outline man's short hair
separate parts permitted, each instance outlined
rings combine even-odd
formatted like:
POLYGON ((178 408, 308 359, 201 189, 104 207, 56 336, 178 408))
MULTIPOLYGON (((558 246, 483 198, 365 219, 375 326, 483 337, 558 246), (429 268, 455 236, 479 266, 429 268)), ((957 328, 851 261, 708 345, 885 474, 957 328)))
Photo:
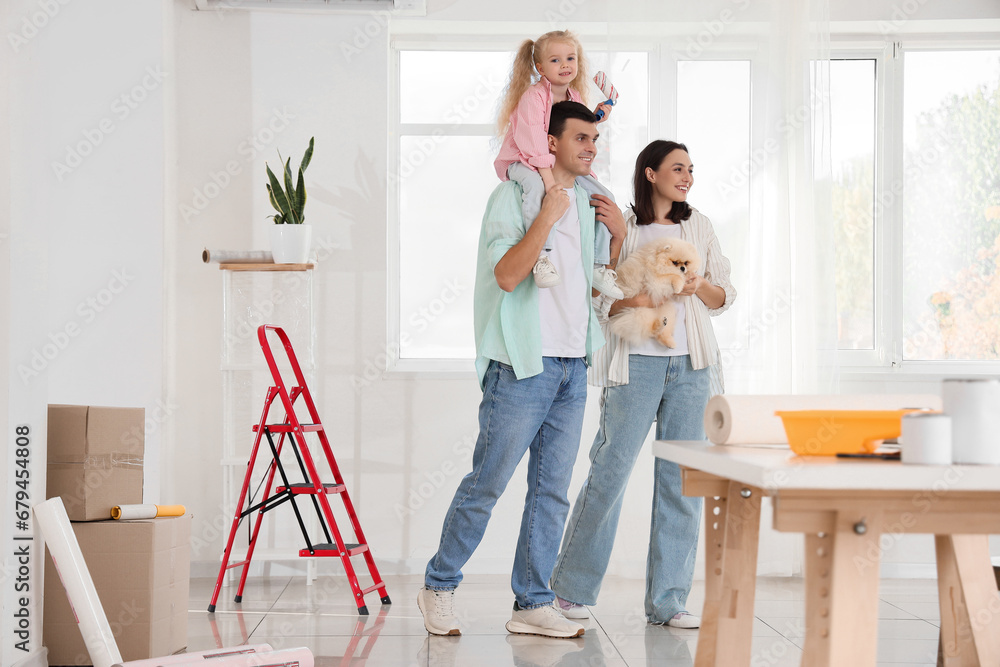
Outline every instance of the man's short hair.
POLYGON ((596 123, 597 119, 593 112, 581 103, 573 101, 565 101, 556 103, 552 106, 548 134, 560 138, 565 128, 566 121, 571 118, 582 120, 589 123, 596 123))

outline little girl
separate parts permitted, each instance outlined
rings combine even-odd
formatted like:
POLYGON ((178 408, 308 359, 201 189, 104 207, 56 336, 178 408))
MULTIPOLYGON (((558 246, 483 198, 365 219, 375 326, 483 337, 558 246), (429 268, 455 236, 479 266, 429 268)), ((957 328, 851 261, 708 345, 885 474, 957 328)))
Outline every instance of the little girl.
MULTIPOLYGON (((530 226, 540 212, 541 202, 547 190, 554 185, 552 170, 554 158, 549 152, 547 135, 552 104, 568 100, 584 103, 587 81, 586 65, 578 38, 571 31, 552 31, 535 40, 524 40, 516 55, 498 119, 498 129, 504 139, 494 165, 500 180, 514 180, 523 189, 523 215, 526 226, 530 226), (537 74, 539 81, 532 83, 537 74)), ((593 288, 619 300, 625 296, 615 284, 616 276, 614 271, 605 267, 610 261, 610 232, 603 223, 597 222, 595 233, 593 288)), ((541 289, 560 284, 559 275, 546 253, 552 249, 553 229, 533 270, 534 281, 541 289)), ((589 195, 600 194, 614 201, 612 194, 591 175, 577 177, 577 182, 589 195)), ((605 112, 601 122, 610 116, 611 107, 603 104, 597 107, 605 112)))

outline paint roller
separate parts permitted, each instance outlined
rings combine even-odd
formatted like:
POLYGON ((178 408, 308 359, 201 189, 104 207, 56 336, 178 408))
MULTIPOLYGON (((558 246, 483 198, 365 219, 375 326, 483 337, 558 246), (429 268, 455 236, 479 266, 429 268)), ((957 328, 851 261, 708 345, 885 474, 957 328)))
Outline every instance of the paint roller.
MULTIPOLYGON (((608 79, 604 71, 598 71, 594 77, 594 81, 606 99, 604 104, 611 106, 615 105, 619 96, 618 91, 608 79)), ((595 114, 598 120, 602 119, 604 115, 604 110, 598 110, 595 114)))

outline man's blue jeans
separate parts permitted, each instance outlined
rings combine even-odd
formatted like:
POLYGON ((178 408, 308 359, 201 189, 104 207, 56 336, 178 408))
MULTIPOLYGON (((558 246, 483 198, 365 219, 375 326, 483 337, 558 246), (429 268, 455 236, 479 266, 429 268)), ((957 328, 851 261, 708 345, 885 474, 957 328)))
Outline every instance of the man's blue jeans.
POLYGON ((453 590, 462 581, 461 571, 481 541, 495 503, 503 492, 525 452, 529 451, 528 488, 515 554, 511 585, 518 605, 523 609, 549 605, 556 597, 548 586, 569 508, 567 493, 579 447, 586 399, 586 365, 583 359, 544 357, 542 374, 518 380, 510 366, 493 361, 489 364, 484 380, 484 393, 479 411, 480 431, 473 457, 473 470, 461 481, 445 518, 438 551, 428 564, 425 575, 426 588, 438 590, 453 590))
MULTIPOLYGON (((655 417, 658 440, 704 440, 703 415, 709 396, 709 369, 693 370, 688 355, 669 357, 629 355, 629 384, 603 389, 600 427, 590 452, 591 469, 575 503, 552 580, 552 589, 563 599, 580 604, 595 605, 612 550, 627 482, 655 417)), ((675 463, 656 458, 646 582, 645 613, 650 622, 664 622, 684 610, 693 577, 702 505, 701 498, 682 497, 680 469, 675 463)))

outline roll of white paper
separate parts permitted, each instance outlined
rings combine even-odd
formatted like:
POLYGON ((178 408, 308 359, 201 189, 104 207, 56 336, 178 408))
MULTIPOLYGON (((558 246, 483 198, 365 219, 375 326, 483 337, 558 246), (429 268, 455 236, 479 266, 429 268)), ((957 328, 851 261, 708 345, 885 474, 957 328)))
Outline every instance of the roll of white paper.
POLYGON ((56 497, 35 505, 33 510, 56 569, 62 582, 94 667, 107 667, 123 661, 90 574, 60 497, 56 497))
POLYGON ((202 258, 205 263, 215 262, 220 263, 273 263, 273 256, 271 251, 243 251, 221 250, 211 250, 207 248, 203 250, 202 258))
POLYGON ((935 410, 941 410, 941 398, 934 395, 879 394, 875 395, 716 395, 709 400, 704 417, 704 430, 709 440, 716 444, 725 445, 787 444, 787 437, 780 417, 775 416, 775 410, 890 410, 906 408, 925 408, 935 410))
POLYGON ((901 419, 901 434, 899 438, 902 462, 908 464, 950 465, 952 461, 952 421, 949 415, 917 412, 904 415, 901 419))
MULTIPOLYGON (((260 653, 213 657, 207 663, 205 658, 194 658, 184 662, 170 663, 171 667, 314 667, 314 658, 309 648, 301 647, 260 653)), ((125 663, 124 667, 132 667, 135 663, 125 663)))
POLYGON ((952 418, 952 457, 955 464, 983 464, 1000 465, 1000 379, 946 379, 943 383, 944 412, 952 418))
MULTIPOLYGON (((182 665, 186 663, 191 663, 197 660, 215 659, 241 655, 256 654, 272 652, 273 648, 268 644, 256 644, 219 649, 215 649, 197 652, 177 654, 156 658, 140 660, 117 664, 113 667, 153 667, 182 665)), ((213 662, 212 665, 218 664, 213 662)))

